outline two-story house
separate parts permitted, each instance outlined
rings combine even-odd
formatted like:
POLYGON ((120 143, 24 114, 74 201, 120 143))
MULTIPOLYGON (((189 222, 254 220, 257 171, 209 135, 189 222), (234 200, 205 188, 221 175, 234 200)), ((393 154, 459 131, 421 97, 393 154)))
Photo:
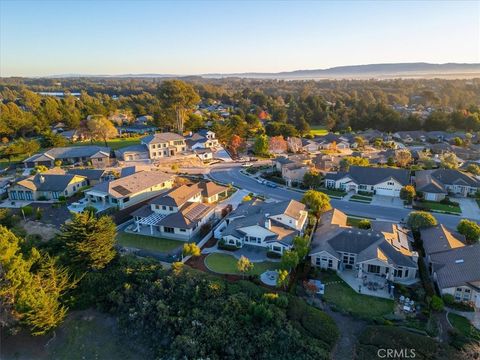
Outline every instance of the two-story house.
POLYGON ((156 133, 145 137, 141 139, 141 143, 148 147, 149 158, 153 160, 162 158, 167 157, 175 156, 187 150, 187 145, 186 145, 184 137, 178 134, 169 132, 163 133, 156 133))
POLYGON ((258 200, 254 200, 239 205, 236 210, 229 214, 224 223, 219 228, 215 236, 221 238, 225 243, 239 247, 247 245, 262 247, 274 252, 281 254, 285 251, 293 248, 293 240, 295 236, 302 235, 307 225, 308 213, 304 204, 294 200, 280 202, 278 203, 268 203, 258 200))

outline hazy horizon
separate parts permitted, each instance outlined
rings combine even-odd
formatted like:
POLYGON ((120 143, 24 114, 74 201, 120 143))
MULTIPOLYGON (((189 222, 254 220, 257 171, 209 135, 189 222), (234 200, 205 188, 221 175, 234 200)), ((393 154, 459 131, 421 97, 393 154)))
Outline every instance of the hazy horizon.
POLYGON ((86 2, 30 1, 16 1, 2 0, 0 4, 0 76, 45 76, 75 74, 80 75, 168 74, 181 76, 202 74, 267 73, 323 69, 341 66, 393 63, 462 63, 475 64, 480 62, 480 1, 455 2, 451 1, 439 2, 348 2, 284 2, 184 1, 174 2, 152 1, 90 1, 86 2))

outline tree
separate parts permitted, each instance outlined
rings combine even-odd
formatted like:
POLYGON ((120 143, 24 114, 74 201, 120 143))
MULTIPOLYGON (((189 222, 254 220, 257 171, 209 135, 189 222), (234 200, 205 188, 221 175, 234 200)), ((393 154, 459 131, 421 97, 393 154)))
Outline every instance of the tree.
POLYGON ((201 252, 201 250, 199 246, 195 243, 187 243, 183 245, 182 255, 182 259, 187 256, 191 256, 193 257, 200 256, 201 252))
POLYGON ((286 270, 279 269, 281 270, 277 270, 278 275, 277 282, 277 287, 281 288, 286 289, 289 279, 289 272, 286 270))
POLYGON ((459 161, 457 157, 454 153, 449 152, 441 155, 440 158, 441 163, 440 164, 441 167, 447 169, 457 169, 458 167, 459 161))
POLYGON ((284 139, 282 135, 278 135, 280 136, 274 136, 269 139, 269 151, 272 153, 277 153, 275 154, 283 153, 287 152, 288 146, 287 142, 284 139))
POLYGON ((318 191, 312 190, 308 190, 304 195, 302 199, 302 204, 303 202, 318 219, 322 213, 331 209, 330 198, 324 193, 318 191))
POLYGON ((430 302, 430 306, 432 310, 438 312, 442 311, 444 307, 444 303, 442 299, 439 296, 435 295, 434 294, 430 302))
POLYGON ((359 157, 353 156, 344 156, 340 162, 340 170, 346 172, 349 170, 350 166, 354 165, 359 166, 369 166, 369 160, 366 158, 359 157))
POLYGON ((59 238, 64 242, 68 257, 67 261, 71 263, 78 271, 97 270, 104 268, 115 256, 116 252, 114 248, 115 243, 116 229, 115 224, 109 216, 103 216, 97 219, 92 212, 82 212, 84 213, 74 214, 71 221, 62 226, 59 238))
POLYGON ((269 147, 269 143, 268 138, 266 135, 261 135, 256 138, 256 139, 253 145, 253 151, 255 155, 262 156, 267 156, 269 155, 268 151, 269 147))
POLYGON ((162 107, 165 112, 170 113, 174 116, 177 130, 181 134, 183 133, 184 125, 189 109, 190 111, 201 101, 200 97, 192 85, 180 80, 168 80, 162 82, 158 90, 158 97, 162 107))
POLYGON ((412 161, 412 156, 409 150, 407 149, 401 149, 395 152, 395 161, 397 165, 398 166, 403 168, 410 164, 412 161))
POLYGON ((283 269, 290 270, 295 269, 299 262, 299 257, 298 253, 294 250, 287 250, 283 252, 281 259, 281 266, 283 269))
POLYGON ((319 171, 315 170, 316 169, 312 169, 310 170, 304 174, 303 179, 303 184, 310 189, 316 189, 320 187, 322 182, 322 177, 319 171))
POLYGON ((480 238, 480 226, 474 221, 473 221, 466 219, 462 219, 457 226, 457 230, 460 234, 464 235, 466 239, 469 244, 474 244, 478 242, 480 238))
POLYGON ((365 229, 367 230, 371 228, 371 221, 367 219, 363 219, 359 221, 358 226, 361 229, 365 229))
POLYGON ((238 149, 243 145, 243 141, 241 137, 235 134, 231 137, 228 147, 232 152, 234 156, 238 156, 238 149))
POLYGON ((104 141, 106 147, 108 147, 107 140, 118 136, 118 131, 114 126, 112 122, 103 116, 99 116, 97 115, 88 120, 87 126, 90 136, 94 139, 99 139, 104 141))
POLYGON ((402 188, 400 192, 400 198, 407 201, 410 205, 411 204, 416 195, 416 191, 413 185, 407 185, 403 187, 402 188))
POLYGON ((437 225, 437 221, 435 217, 429 213, 428 212, 420 211, 412 211, 409 215, 407 221, 408 226, 410 226, 413 230, 418 231, 418 230, 430 227, 435 226, 437 225))
POLYGON ((476 164, 472 163, 467 166, 467 171, 476 176, 480 175, 480 166, 476 164))
POLYGON ((46 148, 53 147, 62 147, 66 146, 68 142, 66 138, 58 134, 56 134, 50 131, 49 131, 43 134, 42 144, 42 147, 46 148))
POLYGON ((309 250, 310 238, 306 235, 304 236, 295 236, 293 240, 293 246, 298 255, 298 257, 300 261, 304 259, 308 254, 309 250))
POLYGON ((196 132, 200 130, 205 127, 204 119, 201 115, 193 114, 193 113, 188 115, 188 118, 185 123, 185 130, 188 131, 196 132))
POLYGON ((355 143, 356 143, 358 148, 364 148, 365 146, 365 142, 364 138, 360 136, 356 136, 354 139, 355 143))
POLYGON ((245 274, 253 269, 254 265, 248 258, 242 255, 237 262, 237 267, 238 271, 242 273, 242 277, 244 277, 245 274))

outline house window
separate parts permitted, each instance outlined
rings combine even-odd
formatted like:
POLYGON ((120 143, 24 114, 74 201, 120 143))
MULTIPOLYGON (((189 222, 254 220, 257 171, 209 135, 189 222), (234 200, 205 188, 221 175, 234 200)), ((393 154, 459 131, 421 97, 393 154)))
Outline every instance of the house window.
POLYGON ((173 207, 171 205, 169 208, 170 211, 173 211, 173 207))
POLYGON ((123 203, 125 203, 129 201, 130 199, 130 197, 126 197, 123 199, 123 203))
POLYGON ((164 210, 168 209, 167 208, 167 207, 163 205, 162 208, 164 210))
POLYGON ((58 192, 52 192, 52 198, 54 199, 58 199, 58 192))
POLYGON ((319 266, 321 265, 321 259, 318 257, 316 257, 315 262, 316 265, 319 266))
POLYGON ((154 151, 152 154, 153 157, 156 157, 157 155, 156 151, 155 153, 154 151))
POLYGON ((182 229, 181 227, 180 232, 186 232, 186 229, 182 229))
POLYGON ((394 269, 394 277, 398 277, 401 278, 403 273, 402 269, 394 269))
POLYGON ((26 191, 25 194, 26 200, 33 200, 33 196, 31 191, 26 191))
POLYGON ((273 246, 273 250, 279 252, 281 252, 282 248, 281 250, 281 247, 277 246, 273 246))
POLYGON ((113 198, 111 199, 112 203, 117 204, 118 202, 119 201, 115 198, 113 198))
POLYGON ((174 233, 174 228, 170 227, 164 227, 164 232, 169 233, 174 233))
POLYGON ((408 269, 405 269, 404 277, 408 277, 409 271, 408 269))
POLYGON ((16 200, 17 198, 17 192, 15 191, 11 191, 10 194, 10 196, 12 200, 16 200))
POLYGON ((330 259, 328 261, 328 268, 333 268, 333 261, 334 260, 330 259))
POLYGON ((380 273, 380 266, 376 265, 373 265, 369 264, 368 267, 368 272, 377 274, 380 273))

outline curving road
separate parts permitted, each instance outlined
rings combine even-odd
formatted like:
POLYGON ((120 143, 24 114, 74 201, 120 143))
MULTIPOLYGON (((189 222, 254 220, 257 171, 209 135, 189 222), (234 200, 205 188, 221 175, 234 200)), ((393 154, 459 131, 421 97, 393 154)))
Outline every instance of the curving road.
MULTIPOLYGON (((302 198, 302 193, 281 187, 273 188, 268 187, 245 175, 240 172, 242 168, 240 164, 235 163, 233 164, 227 164, 217 165, 211 168, 210 173, 210 177, 215 180, 220 182, 233 184, 248 191, 277 200, 288 200, 292 199, 299 200, 302 198)), ((400 222, 407 217, 411 210, 403 208, 379 206, 335 199, 331 199, 332 206, 350 215, 400 222)), ((455 228, 462 217, 452 215, 440 214, 433 214, 439 222, 451 228, 455 228)))

